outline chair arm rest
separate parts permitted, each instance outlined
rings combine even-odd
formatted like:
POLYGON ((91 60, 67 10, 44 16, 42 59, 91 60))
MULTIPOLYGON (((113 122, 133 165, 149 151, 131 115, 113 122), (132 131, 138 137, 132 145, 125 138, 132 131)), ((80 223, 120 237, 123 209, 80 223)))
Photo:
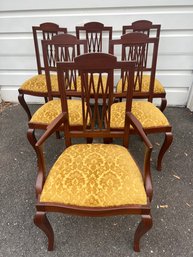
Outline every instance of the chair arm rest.
POLYGON ((36 147, 38 170, 38 175, 36 181, 36 187, 35 185, 36 191, 36 198, 38 199, 40 195, 45 181, 46 175, 46 171, 45 162, 42 144, 43 144, 48 137, 54 132, 55 132, 58 127, 63 123, 65 122, 66 114, 67 113, 61 113, 58 117, 53 120, 47 127, 46 131, 45 132, 40 138, 37 142, 35 146, 36 147))
POLYGON ((139 135, 140 135, 144 142, 146 146, 150 149, 154 148, 153 147, 150 141, 145 133, 141 124, 137 118, 130 112, 127 112, 126 114, 130 121, 132 126, 135 128, 133 129, 136 129, 139 135))
POLYGON ((45 132, 40 138, 37 142, 35 146, 38 147, 40 147, 50 135, 56 131, 58 127, 60 127, 61 124, 65 122, 66 118, 66 113, 61 113, 61 114, 57 116, 58 117, 54 119, 47 127, 45 132))
POLYGON ((147 194, 151 202, 152 199, 153 191, 151 173, 150 166, 150 162, 151 154, 153 147, 151 143, 145 133, 141 124, 138 120, 131 112, 127 112, 127 116, 130 121, 132 126, 136 129, 139 135, 140 135, 144 142, 146 147, 145 151, 144 164, 144 184, 146 191, 147 194))

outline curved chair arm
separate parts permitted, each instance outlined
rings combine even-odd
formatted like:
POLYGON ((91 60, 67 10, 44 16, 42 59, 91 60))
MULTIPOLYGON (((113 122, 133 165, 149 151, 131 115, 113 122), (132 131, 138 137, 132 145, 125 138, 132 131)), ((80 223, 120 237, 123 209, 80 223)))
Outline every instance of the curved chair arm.
POLYGON ((61 124, 65 122, 66 117, 66 113, 61 113, 58 117, 53 120, 47 127, 45 132, 40 138, 37 142, 35 146, 37 147, 41 146, 50 135, 56 131, 58 127, 60 127, 61 124))
POLYGON ((151 154, 153 147, 151 143, 145 133, 141 124, 137 118, 130 112, 127 112, 126 114, 131 123, 132 126, 135 128, 142 139, 146 146, 145 152, 144 163, 144 183, 146 191, 147 194, 151 202, 153 192, 152 181, 150 167, 150 160, 151 154))
POLYGON ((46 130, 45 132, 40 138, 37 142, 35 146, 36 147, 37 159, 38 169, 38 173, 36 181, 36 187, 35 185, 36 191, 36 196, 37 200, 42 191, 46 176, 45 157, 44 159, 43 147, 42 145, 49 136, 57 130, 57 128, 61 126, 61 124, 65 122, 66 117, 66 113, 61 113, 58 117, 53 120, 51 124, 48 125, 46 130))
POLYGON ((134 128, 135 129, 136 129, 138 133, 143 140, 146 146, 150 149, 154 148, 153 147, 150 141, 144 131, 142 126, 140 122, 131 112, 127 112, 126 114, 128 117, 131 123, 131 124, 134 128))

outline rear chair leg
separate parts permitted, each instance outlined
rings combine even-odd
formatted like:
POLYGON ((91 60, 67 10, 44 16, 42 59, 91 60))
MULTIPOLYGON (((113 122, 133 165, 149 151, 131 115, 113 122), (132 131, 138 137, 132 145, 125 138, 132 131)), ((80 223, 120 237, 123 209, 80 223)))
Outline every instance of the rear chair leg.
POLYGON ((60 133, 59 131, 54 132, 56 133, 56 139, 60 139, 61 138, 60 133))
POLYGON ((86 138, 87 145, 88 144, 92 144, 93 142, 93 138, 86 138))
POLYGON ((150 230, 153 224, 152 219, 152 218, 151 214, 147 215, 142 215, 142 217, 141 221, 138 226, 135 233, 134 238, 134 251, 136 252, 140 252, 140 248, 139 243, 142 236, 150 230))
POLYGON ((172 132, 166 132, 165 135, 165 139, 159 153, 157 163, 157 170, 160 171, 161 171, 162 167, 162 162, 161 164, 164 155, 166 151, 167 151, 171 144, 173 140, 173 136, 172 132))
POLYGON ((28 122, 31 118, 31 113, 26 102, 25 103, 24 94, 20 93, 19 92, 18 100, 21 105, 27 114, 28 118, 28 122))
POLYGON ((161 98, 161 103, 160 110, 163 112, 165 110, 167 103, 167 102, 166 98, 161 98))
POLYGON ((112 144, 113 142, 113 138, 104 138, 103 140, 104 144, 112 144))
POLYGON ((38 227, 44 232, 48 239, 48 251, 53 251, 54 241, 54 233, 51 225, 46 215, 46 213, 42 212, 36 212, 35 216, 34 217, 34 224, 38 227))

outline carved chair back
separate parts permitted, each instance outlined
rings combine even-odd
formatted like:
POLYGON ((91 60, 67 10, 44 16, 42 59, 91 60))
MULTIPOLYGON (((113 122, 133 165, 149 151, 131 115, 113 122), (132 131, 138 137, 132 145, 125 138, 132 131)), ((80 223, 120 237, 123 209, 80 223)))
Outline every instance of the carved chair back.
MULTIPOLYGON (((154 84, 156 68, 157 59, 158 45, 158 38, 149 38, 146 34, 135 32, 131 33, 125 34, 121 36, 121 39, 115 40, 110 40, 110 52, 120 57, 122 61, 136 61, 135 71, 134 94, 135 97, 142 98, 146 97, 150 102, 152 99, 154 84), (148 91, 144 92, 142 91, 143 75, 147 73, 147 71, 150 75, 150 80, 146 83, 149 83, 148 91)), ((127 84, 122 82, 121 88, 121 92, 127 91, 127 84)), ((121 76, 122 81, 124 80, 123 73, 121 76)))
POLYGON ((159 24, 154 24, 150 21, 146 20, 139 20, 134 22, 130 25, 126 25, 122 27, 122 33, 125 34, 133 32, 140 32, 145 34, 149 36, 147 37, 155 37, 160 38, 160 33, 161 25, 159 24))
MULTIPOLYGON (((66 33, 66 34, 54 36, 51 40, 42 40, 42 45, 44 61, 46 77, 48 92, 49 100, 53 99, 54 92, 52 92, 51 83, 51 77, 50 75, 54 73, 56 74, 57 68, 56 62, 69 62, 73 61, 76 56, 78 55, 78 51, 77 47, 79 46, 79 51, 80 49, 81 53, 87 53, 87 44, 86 40, 80 40, 78 39, 74 36, 66 33)), ((69 95, 76 95, 76 89, 77 73, 72 70, 70 71, 68 75, 68 80, 69 82, 68 87, 68 91, 69 95)))
POLYGON ((40 74, 45 70, 44 63, 41 57, 42 56, 41 41, 42 40, 51 40, 53 36, 60 34, 64 34, 67 33, 67 28, 60 28, 59 25, 58 25, 54 23, 43 23, 38 26, 34 26, 32 27, 34 43, 35 48, 36 60, 37 64, 38 74, 40 74))
MULTIPOLYGON (((154 37, 158 38, 158 44, 159 46, 159 42, 161 26, 160 24, 153 24, 151 21, 147 20, 139 20, 134 22, 130 25, 126 25, 122 27, 122 33, 125 34, 133 32, 138 32, 146 34, 149 37, 154 37)), ((148 49, 147 49, 146 53, 148 53, 148 49)), ((148 43, 146 47, 148 48, 148 47, 148 43)))
POLYGON ((111 111, 111 106, 114 101, 114 91, 113 93, 115 71, 124 74, 125 80, 129 85, 127 92, 127 97, 126 112, 131 111, 132 98, 134 79, 134 69, 135 63, 126 61, 122 62, 118 62, 116 57, 112 55, 103 53, 89 53, 77 57, 71 62, 57 63, 59 87, 61 98, 62 112, 65 114, 66 122, 64 127, 66 144, 71 145, 70 141, 71 137, 95 138, 96 137, 102 138, 117 137, 122 137, 126 146, 127 144, 129 133, 129 122, 125 122, 125 130, 120 132, 111 131, 110 127, 111 111), (69 129, 68 116, 67 93, 66 92, 69 84, 68 75, 70 70, 77 70, 81 77, 81 86, 82 112, 83 126, 82 131, 71 130, 69 129), (105 75, 107 79, 102 81, 102 75, 105 75), (97 75, 98 81, 94 80, 94 75, 97 75))
POLYGON ((112 38, 112 27, 110 26, 103 26, 105 25, 99 22, 90 22, 85 24, 83 25, 85 26, 76 26, 76 35, 78 39, 85 39, 87 40, 88 48, 88 52, 104 52, 109 53, 109 40, 113 39, 112 38))

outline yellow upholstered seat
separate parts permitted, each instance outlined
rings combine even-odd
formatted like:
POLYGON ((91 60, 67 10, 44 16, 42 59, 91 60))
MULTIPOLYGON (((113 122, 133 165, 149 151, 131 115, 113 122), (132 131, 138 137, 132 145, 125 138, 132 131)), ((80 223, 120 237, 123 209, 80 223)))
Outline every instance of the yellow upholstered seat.
MULTIPOLYGON (((23 83, 20 89, 27 91, 33 92, 46 93, 48 92, 46 84, 46 78, 44 74, 40 74, 33 77, 23 83)), ((52 90, 54 92, 58 92, 58 83, 57 76, 55 75, 50 75, 51 80, 52 90)), ((77 92, 81 92, 81 77, 79 76, 78 75, 76 83, 77 87, 77 92)), ((98 77, 96 74, 94 77, 94 84, 97 85, 98 83, 98 77)), ((106 85, 106 76, 104 76, 102 77, 103 85, 106 85)), ((72 84, 72 89, 74 89, 74 87, 72 84)), ((93 92, 93 91, 94 90, 90 91, 93 92)))
MULTIPOLYGON (((170 125, 167 119, 161 111, 152 103, 145 101, 133 101, 132 106, 132 112, 135 117, 140 121, 144 129, 145 128, 153 128, 166 126, 170 126, 170 125)), ((120 128, 118 129, 124 128, 125 118, 125 111, 126 103, 124 102, 120 102, 118 103, 114 103, 111 107, 111 119, 110 124, 111 128, 120 128)))
MULTIPOLYGON (((149 90, 150 80, 150 76, 148 75, 143 75, 142 84, 142 88, 141 92, 148 92, 149 90)), ((161 93, 165 93, 165 90, 163 86, 159 81, 160 80, 155 79, 154 86, 154 92, 152 93, 157 93, 157 94, 161 93)), ((117 85, 117 93, 121 93, 122 91, 122 80, 119 80, 118 84, 117 85)), ((124 90, 127 90, 127 86, 126 84, 124 90)), ((138 89, 136 85, 136 90, 138 89)))
POLYGON ((142 176, 134 160, 126 148, 122 146, 110 144, 79 144, 68 147, 60 156, 52 168, 47 178, 40 197, 40 202, 51 202, 69 205, 93 207, 98 207, 117 206, 131 204, 147 204, 147 199, 142 176))
MULTIPOLYGON (((59 99, 57 100, 53 100, 48 102, 41 107, 35 112, 30 121, 30 123, 49 124, 61 113, 61 100, 59 99)), ((83 124, 82 113, 82 105, 81 100, 67 100, 68 105, 69 117, 69 121, 70 125, 74 126, 83 124)))
MULTIPOLYGON (((46 82, 46 78, 44 74, 41 74, 34 76, 28 80, 23 83, 20 89, 32 92, 35 92, 44 93, 48 92, 46 82)), ((58 92, 58 83, 57 76, 55 75, 50 75, 51 79, 52 91, 57 92, 58 92)))

